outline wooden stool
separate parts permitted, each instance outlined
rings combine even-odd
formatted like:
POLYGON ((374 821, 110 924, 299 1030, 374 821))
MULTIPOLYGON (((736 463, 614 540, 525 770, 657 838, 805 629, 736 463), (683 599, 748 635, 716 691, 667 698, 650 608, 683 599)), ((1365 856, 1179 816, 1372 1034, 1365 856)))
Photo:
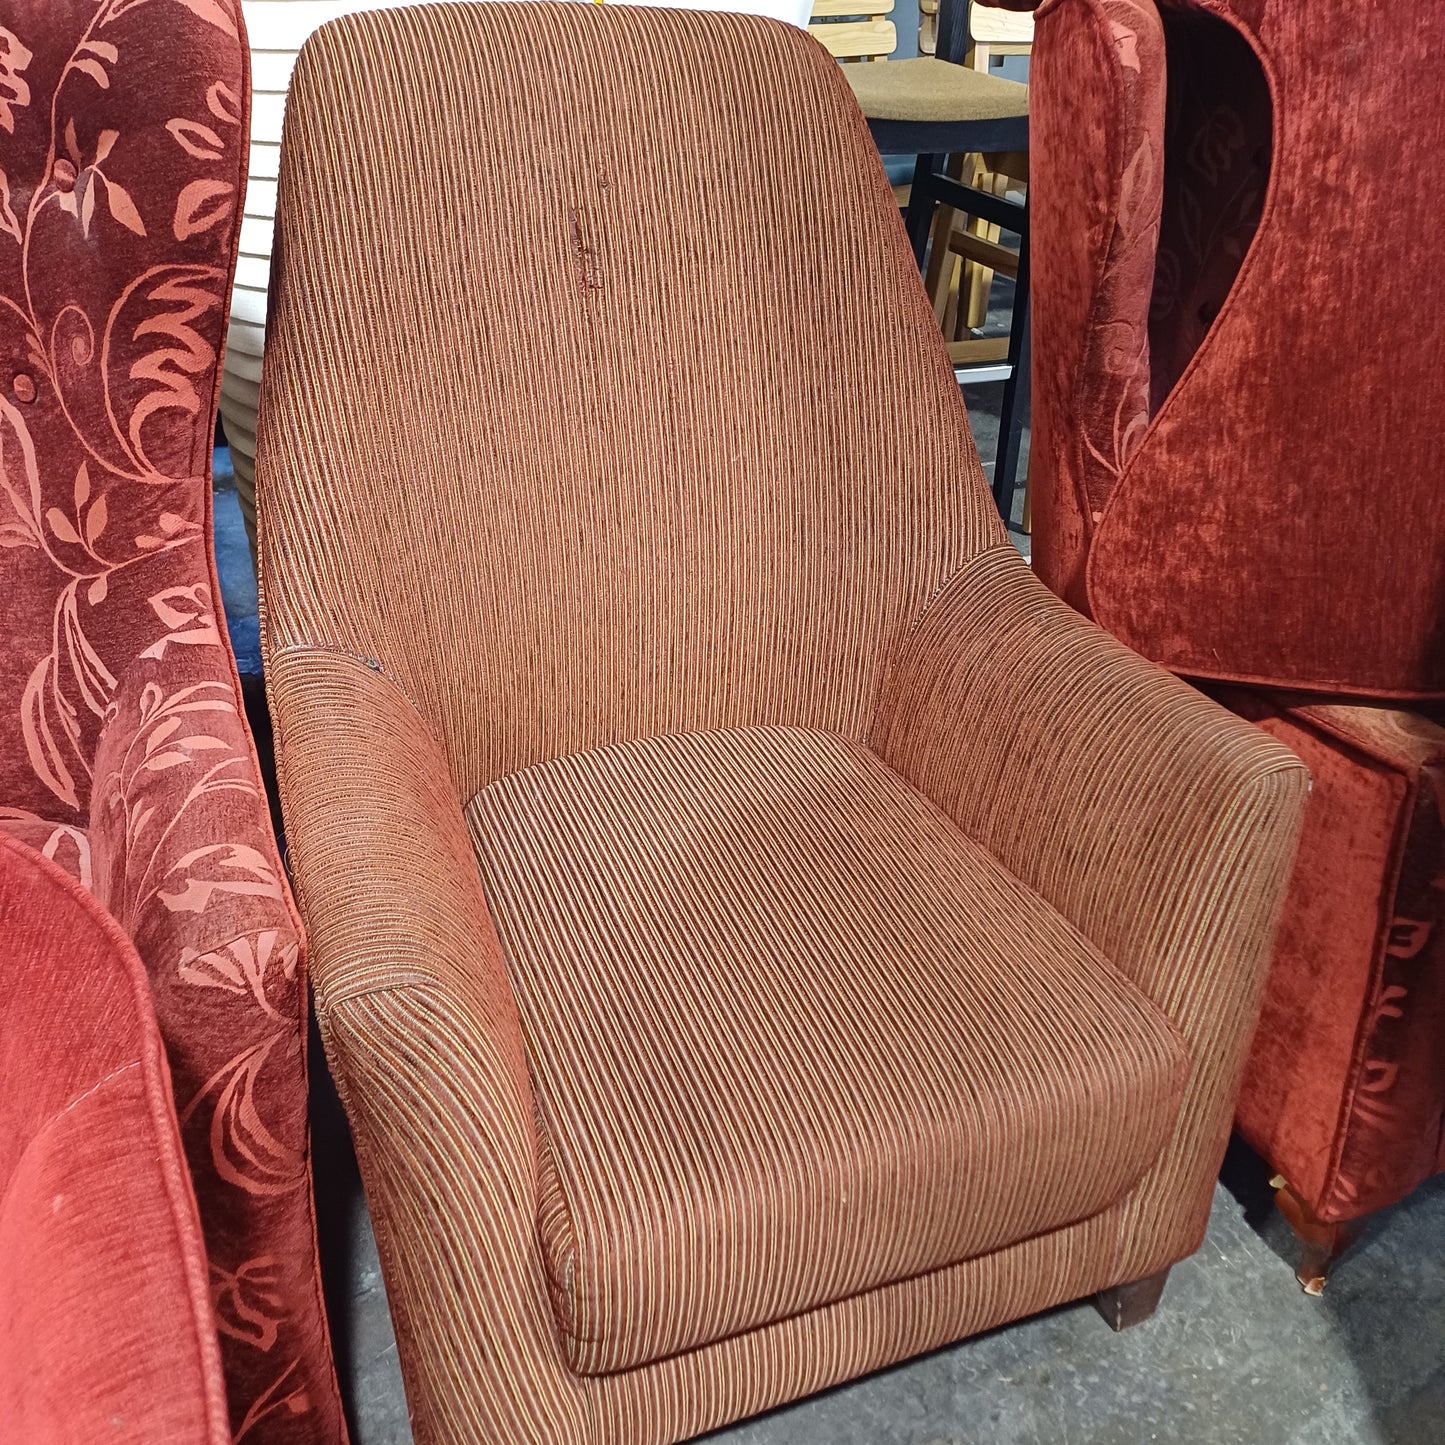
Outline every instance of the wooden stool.
POLYGON ((941 0, 938 36, 939 57, 882 62, 845 70, 881 154, 917 156, 904 222, 921 270, 935 207, 941 203, 1020 236, 1018 255, 982 237, 966 237, 962 243, 993 269, 1014 269, 1016 289, 1012 323, 1008 339, 950 342, 949 350, 960 382, 1004 381, 993 489, 995 501, 1006 522, 1011 518, 1023 427, 1029 414, 1029 323, 1028 205, 965 183, 946 172, 950 155, 1028 151, 1028 87, 951 61, 968 49, 967 0, 941 0))

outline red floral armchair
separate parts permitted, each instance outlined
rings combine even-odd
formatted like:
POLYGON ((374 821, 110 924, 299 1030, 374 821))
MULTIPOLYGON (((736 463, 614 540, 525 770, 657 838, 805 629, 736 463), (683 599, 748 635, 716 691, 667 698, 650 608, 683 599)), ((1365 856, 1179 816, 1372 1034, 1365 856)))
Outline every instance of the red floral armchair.
POLYGON ((133 940, 149 975, 201 1213, 235 1438, 255 1442, 333 1442, 345 1438, 317 1273, 306 1120, 306 993, 299 928, 281 868, 221 616, 211 543, 210 463, 215 396, 247 158, 248 73, 238 0, 19 0, 0 11, 0 590, 7 616, 0 666, 0 829, 36 847, 82 882, 133 940))
POLYGON ((1436 721, 1445 686, 1445 301, 1434 256, 1417 239, 1436 230, 1445 195, 1425 139, 1439 134, 1435 57, 1445 45, 1445 7, 1422 0, 1364 11, 1345 0, 1044 0, 1037 8, 1031 116, 1035 354, 1034 567, 1054 590, 1148 657, 1215 688, 1221 701, 1289 745, 1309 763, 1316 784, 1237 1120, 1241 1131, 1278 1173, 1279 1204, 1305 1242, 1300 1279, 1315 1292, 1358 1219, 1397 1200, 1445 1163, 1445 728, 1436 721))

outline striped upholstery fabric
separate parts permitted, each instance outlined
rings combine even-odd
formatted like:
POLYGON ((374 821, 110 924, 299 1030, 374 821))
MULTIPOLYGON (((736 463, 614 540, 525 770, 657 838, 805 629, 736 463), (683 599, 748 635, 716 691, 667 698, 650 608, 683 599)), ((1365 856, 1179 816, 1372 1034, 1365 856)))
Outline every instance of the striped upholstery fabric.
POLYGON ((930 306, 906 269, 908 252, 885 176, 837 66, 806 34, 752 17, 544 4, 428 7, 353 15, 319 31, 298 61, 288 110, 277 279, 266 394, 311 399, 268 457, 271 486, 287 494, 288 527, 261 546, 272 637, 321 641, 382 662, 445 740, 464 797, 518 767, 639 734, 780 723, 862 735, 890 648, 919 609, 970 552, 1000 537, 930 306), (793 77, 786 106, 750 82, 757 70, 793 77), (730 177, 702 195, 698 167, 730 177), (771 321, 783 296, 790 312, 786 331, 771 321), (891 377, 889 406, 876 403, 882 376, 891 377), (867 287, 837 284, 866 266, 867 287), (837 206, 849 226, 818 225, 837 206))
POLYGON ((248 174, 235 277, 232 292, 219 406, 231 454, 239 503, 254 552, 255 506, 254 498, 255 434, 266 326, 267 300, 285 99, 297 53, 306 38, 321 24, 346 13, 408 3, 412 0, 240 0, 250 46, 252 93, 248 174))
POLYGON ((319 32, 300 59, 289 106, 278 219, 280 250, 258 443, 265 649, 287 829, 325 1042, 355 1130, 419 1441, 671 1442, 1007 1319, 1168 1267, 1200 1241, 1306 784, 1292 755, 1109 640, 1043 591, 997 530, 948 364, 867 132, 834 65, 807 37, 756 20, 612 6, 452 5, 353 17, 319 32), (662 983, 728 945, 729 1006, 689 1023, 735 1046, 686 1056, 686 1032, 661 1028, 662 983), (727 1134, 805 1067, 804 1024, 822 1035, 815 1111, 747 1144, 727 1134), (855 1258, 801 1222, 848 1187, 855 1258), (690 1117, 669 1057, 722 1082, 690 1117), (1046 1037, 1033 998, 1044 979, 1075 1002, 1046 1037), (901 1100, 880 1061, 905 1053, 920 1092, 901 1100), (771 952, 756 911, 770 895, 789 911, 771 952), (1183 1103, 1165 1128, 1181 1048, 1144 1000, 1183 1037, 1183 1103), (889 1187, 927 1180, 881 1229, 889 1187), (665 1244, 638 1227, 648 1206, 673 1228, 665 1244), (989 988, 1004 1006, 987 1030, 975 1022, 989 988), (743 817, 777 841, 748 854, 743 817), (949 1050, 998 1070, 945 1071, 949 1050), (590 1336, 564 1342, 556 1306, 590 1336), (703 909, 703 877, 732 911, 703 909))
POLYGON ((1173 1129, 1187 1061, 1171 1025, 1075 929, 860 745, 830 734, 782 728, 650 738, 537 766, 490 785, 467 810, 520 1011, 539 1119, 542 1242, 568 1361, 588 1373, 621 1369, 988 1251, 1100 1211, 1140 1178, 1173 1129))
POLYGON ((1175 1139, 1131 1199, 1117 1267, 1123 1280, 1140 1278, 1199 1247, 1267 970, 1267 961, 1301 827, 1309 777, 1294 753, 1240 732, 1233 718, 1185 684, 1149 666, 1046 591, 1008 547, 984 554, 954 580, 922 617, 896 661, 871 739, 884 761, 936 802, 1010 871, 1066 916, 1169 1016, 1182 1033, 1193 1066, 1175 1139))
MULTIPOLYGON (((251 45, 252 102, 249 170, 235 281, 233 286, 220 405, 231 454, 242 515, 254 552, 255 542, 254 479, 257 411, 265 343, 267 302, 281 136, 286 95, 297 53, 305 40, 320 24, 346 14, 416 3, 412 0, 242 0, 241 6, 251 45)), ((809 0, 668 0, 685 8, 718 8, 772 14, 798 25, 807 25, 809 0)), ((660 3, 656 0, 630 0, 630 3, 660 3)))

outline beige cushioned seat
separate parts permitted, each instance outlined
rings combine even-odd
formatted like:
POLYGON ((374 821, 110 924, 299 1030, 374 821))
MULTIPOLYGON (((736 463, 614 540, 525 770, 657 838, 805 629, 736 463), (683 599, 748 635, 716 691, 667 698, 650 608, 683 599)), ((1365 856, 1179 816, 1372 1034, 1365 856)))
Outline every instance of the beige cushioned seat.
POLYGON ((948 122, 996 120, 1028 115, 1028 86, 934 58, 924 57, 842 67, 865 118, 887 121, 948 122))
POLYGON ((539 1116, 539 1233, 560 1334, 573 1367, 588 1374, 624 1369, 999 1248, 1097 1213, 1126 1192, 1155 1158, 1175 1123, 1188 1058, 1172 1025, 1066 920, 862 745, 832 733, 768 726, 650 738, 538 764, 489 785, 468 813, 520 1012, 539 1116))

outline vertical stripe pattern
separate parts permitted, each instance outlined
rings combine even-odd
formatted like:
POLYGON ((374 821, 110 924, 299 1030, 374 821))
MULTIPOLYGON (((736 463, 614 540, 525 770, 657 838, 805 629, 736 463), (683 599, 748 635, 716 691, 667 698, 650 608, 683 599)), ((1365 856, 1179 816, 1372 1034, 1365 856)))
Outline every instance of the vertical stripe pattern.
POLYGON ((534 767, 491 785, 468 810, 488 897, 510 962, 549 1156, 540 1233, 561 1309, 559 1324, 572 1366, 593 1373, 622 1369, 995 1248, 1098 1212, 1138 1180, 1172 1131, 1187 1060, 1169 1024, 1077 931, 862 747, 833 735, 785 729, 752 729, 638 741, 534 767))
POLYGON ((962 559, 998 535, 956 384, 908 252, 890 190, 838 68, 805 33, 753 17, 597 6, 449 5, 353 15, 317 31, 298 60, 288 107, 278 226, 280 247, 259 447, 270 532, 261 549, 274 640, 325 642, 378 660, 403 682, 443 741, 464 797, 518 767, 634 735, 776 722, 862 735, 875 704, 884 657, 917 610, 962 559))
POLYGON ((251 49, 252 106, 246 201, 230 308, 225 361, 219 405, 234 466, 237 489, 247 529, 254 529, 254 482, 257 414, 266 328, 267 295, 273 240, 281 136, 286 95, 297 53, 305 40, 319 25, 347 13, 407 3, 411 0, 240 0, 251 49))
POLYGON ((1129 1227, 1121 1237, 1122 1278, 1140 1278, 1189 1252, 1201 1241, 1251 1033, 1257 1019, 1273 937, 1300 830, 1310 779, 1299 758, 1177 679, 1143 661, 1047 591, 1010 549, 997 549, 971 563, 923 616, 896 662, 872 738, 882 758, 941 806, 1001 863, 1078 926, 1181 1029, 1192 1065, 1176 1137, 1130 1202, 1129 1227))

